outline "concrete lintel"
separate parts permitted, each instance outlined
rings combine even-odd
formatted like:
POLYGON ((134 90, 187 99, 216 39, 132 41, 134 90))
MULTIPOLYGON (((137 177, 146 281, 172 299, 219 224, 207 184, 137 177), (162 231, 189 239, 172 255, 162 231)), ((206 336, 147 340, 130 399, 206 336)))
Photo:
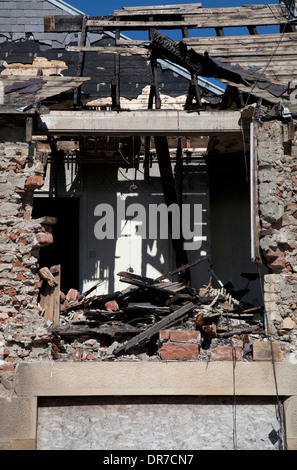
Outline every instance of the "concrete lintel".
MULTIPOLYGON (((234 371, 235 385, 233 379, 233 363, 228 361, 208 363, 198 362, 122 362, 81 363, 61 363, 57 362, 35 363, 22 363, 17 367, 15 382, 15 391, 18 396, 124 396, 165 396, 169 395, 188 396, 233 396, 234 388, 237 396, 276 396, 276 388, 272 364, 268 362, 254 363, 236 363, 234 371)), ((278 394, 282 396, 292 396, 297 395, 297 366, 286 363, 276 363, 276 375, 278 394)))
POLYGON ((209 111, 195 112, 160 110, 145 110, 142 111, 50 111, 50 113, 37 116, 33 135, 40 135, 57 134, 62 136, 69 135, 108 135, 127 136, 164 135, 168 136, 215 135, 222 133, 241 132, 241 114, 237 111, 209 111))

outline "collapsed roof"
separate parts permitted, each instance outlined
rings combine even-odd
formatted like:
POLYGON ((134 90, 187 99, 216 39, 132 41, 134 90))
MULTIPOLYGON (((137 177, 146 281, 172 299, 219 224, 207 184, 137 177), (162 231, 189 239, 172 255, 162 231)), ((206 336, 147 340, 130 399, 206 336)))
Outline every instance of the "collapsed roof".
MULTIPOLYGON (((156 57, 159 66, 191 81, 188 98, 192 94, 201 108, 202 103, 199 98, 201 91, 210 94, 208 104, 219 104, 224 89, 207 79, 217 78, 224 85, 235 87, 241 93, 256 100, 261 99, 270 104, 288 108, 290 113, 296 114, 296 104, 291 99, 297 77, 296 28, 296 10, 294 1, 287 0, 278 4, 264 5, 246 5, 241 7, 205 8, 199 3, 177 5, 142 7, 124 7, 105 17, 89 17, 60 1, 50 2, 60 9, 61 15, 44 15, 44 31, 32 24, 31 31, 19 32, 17 37, 7 31, 1 39, 1 48, 6 59, 1 64, 2 85, 4 89, 4 101, 2 108, 26 110, 50 97, 62 95, 76 88, 81 91, 81 106, 91 106, 99 96, 106 96, 121 86, 121 95, 131 100, 131 84, 128 76, 133 59, 135 75, 140 68, 140 59, 156 57), (13 69, 13 65, 21 61, 32 65, 42 52, 52 62, 60 59, 56 73, 49 69, 49 63, 41 63, 34 67, 39 77, 27 73, 23 67, 13 69), (150 39, 135 40, 127 38, 123 33, 133 31, 147 31, 150 39), (172 32, 181 29, 183 41, 176 41, 155 30, 172 32), (229 27, 236 28, 241 32, 244 26, 249 34, 227 35, 229 27), (265 26, 277 32, 260 34, 259 27, 265 26), (113 58, 121 56, 121 67, 116 71, 113 58), (117 74, 126 74, 126 80, 117 83, 117 74), (13 49, 7 40, 9 35, 18 45, 13 49), (201 36, 200 32, 206 29, 210 32, 207 37, 201 36), (31 47, 31 57, 26 58, 26 54, 31 47), (104 81, 99 79, 102 75, 104 69, 104 81), (216 36, 212 36, 212 30, 216 31, 216 36), (192 36, 197 32, 197 37, 192 36)), ((149 72, 138 77, 141 88, 150 85, 151 77, 149 72)), ((40 2, 44 7, 43 13, 51 13, 44 6, 47 2, 40 2)), ((169 80, 164 84, 169 88, 169 80)), ((114 107, 114 101, 109 104, 114 107)))

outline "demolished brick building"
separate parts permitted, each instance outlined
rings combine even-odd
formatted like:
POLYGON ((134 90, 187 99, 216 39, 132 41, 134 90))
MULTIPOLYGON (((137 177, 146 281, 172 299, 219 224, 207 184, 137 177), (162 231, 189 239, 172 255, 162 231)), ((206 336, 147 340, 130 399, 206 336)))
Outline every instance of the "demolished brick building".
MULTIPOLYGON (((141 416, 156 405, 174 407, 177 418, 180 401, 195 414, 197 410, 236 405, 240 414, 246 405, 256 413, 257 407, 268 410, 264 420, 273 421, 274 409, 280 426, 274 439, 256 435, 250 446, 273 449, 297 447, 296 409, 297 319, 297 209, 296 90, 296 4, 288 1, 272 5, 252 5, 235 8, 207 9, 198 4, 140 8, 126 7, 107 17, 90 18, 61 1, 4 2, 1 29, 1 156, 1 288, 0 299, 1 403, 0 438, 3 449, 53 448, 66 445, 59 436, 49 444, 44 419, 54 419, 49 410, 71 404, 87 420, 80 406, 91 397, 97 397, 96 406, 133 406, 141 416), (182 238, 142 238, 139 229, 146 222, 130 214, 120 220, 120 237, 113 239, 96 239, 97 205, 104 202, 114 209, 123 201, 142 205, 201 204, 203 215, 200 242, 198 250, 185 250, 182 238), (124 33, 139 30, 149 33, 147 39, 130 39, 124 33), (224 36, 230 26, 248 29, 239 36, 224 36), (214 29, 217 36, 199 37, 199 29, 214 29), (170 39, 171 30, 181 29, 182 40, 170 39), (276 27, 278 32, 259 34, 259 27, 276 27), (7 415, 13 416, 6 430, 7 415), (215 85, 213 79, 221 82, 225 88, 215 85), (20 424, 15 421, 21 408, 20 424), (216 402, 206 401, 210 395, 216 402)), ((151 442, 136 443, 131 439, 131 449, 163 444, 154 434, 151 442)), ((202 435, 196 442, 190 441, 184 448, 199 448, 204 445, 202 435)), ((216 435, 221 426, 208 417, 216 435)), ((177 446, 180 438, 177 431, 171 447, 177 446)), ((68 420, 74 448, 78 445, 68 420)), ((241 434, 239 447, 249 446, 241 434)), ((217 437, 216 448, 225 448, 217 437)), ((101 439, 93 446, 104 446, 101 439)))

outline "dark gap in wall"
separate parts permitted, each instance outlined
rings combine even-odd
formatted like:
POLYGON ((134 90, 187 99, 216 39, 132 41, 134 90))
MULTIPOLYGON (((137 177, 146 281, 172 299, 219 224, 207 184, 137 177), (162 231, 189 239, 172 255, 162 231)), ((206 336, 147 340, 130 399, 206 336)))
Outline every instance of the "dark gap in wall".
POLYGON ((35 196, 33 204, 33 211, 32 215, 33 219, 45 216, 57 217, 57 223, 52 226, 53 244, 41 248, 40 252, 39 267, 49 267, 54 265, 61 264, 61 288, 62 292, 67 293, 70 288, 79 289, 79 198, 60 198, 39 197, 35 196))

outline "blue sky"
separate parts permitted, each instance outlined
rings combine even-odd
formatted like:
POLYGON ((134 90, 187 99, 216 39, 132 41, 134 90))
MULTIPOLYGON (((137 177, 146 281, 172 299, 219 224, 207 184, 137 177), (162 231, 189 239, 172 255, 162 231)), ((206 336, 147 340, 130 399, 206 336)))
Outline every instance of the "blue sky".
MULTIPOLYGON (((159 5, 179 3, 179 4, 186 3, 193 3, 189 0, 167 0, 169 1, 161 0, 111 0, 107 1, 93 0, 64 0, 68 3, 90 16, 108 15, 113 13, 113 10, 121 9, 125 6, 136 6, 159 5)), ((278 4, 280 0, 250 0, 246 1, 242 0, 200 0, 204 8, 223 7, 241 6, 244 4, 278 4)))
MULTIPOLYGON (((107 1, 93 0, 64 0, 67 2, 89 16, 103 16, 112 14, 114 10, 120 10, 126 6, 147 6, 171 4, 194 3, 200 2, 204 8, 217 8, 224 7, 241 6, 245 4, 278 4, 280 0, 194 0, 122 0, 111 0, 107 1)), ((123 34, 133 39, 148 39, 147 32, 124 31, 123 34)), ((198 35, 196 30, 189 30, 190 36, 215 36, 216 34, 214 29, 208 29, 202 30, 200 29, 198 35)), ((227 35, 232 35, 249 34, 247 28, 228 28, 227 35)), ((270 26, 268 27, 257 27, 258 31, 263 34, 268 33, 274 33, 279 32, 279 27, 275 26, 270 26)), ((161 31, 163 34, 168 35, 171 39, 180 40, 182 39, 181 30, 177 31, 161 31)), ((212 79, 207 79, 224 89, 226 86, 212 79)))

